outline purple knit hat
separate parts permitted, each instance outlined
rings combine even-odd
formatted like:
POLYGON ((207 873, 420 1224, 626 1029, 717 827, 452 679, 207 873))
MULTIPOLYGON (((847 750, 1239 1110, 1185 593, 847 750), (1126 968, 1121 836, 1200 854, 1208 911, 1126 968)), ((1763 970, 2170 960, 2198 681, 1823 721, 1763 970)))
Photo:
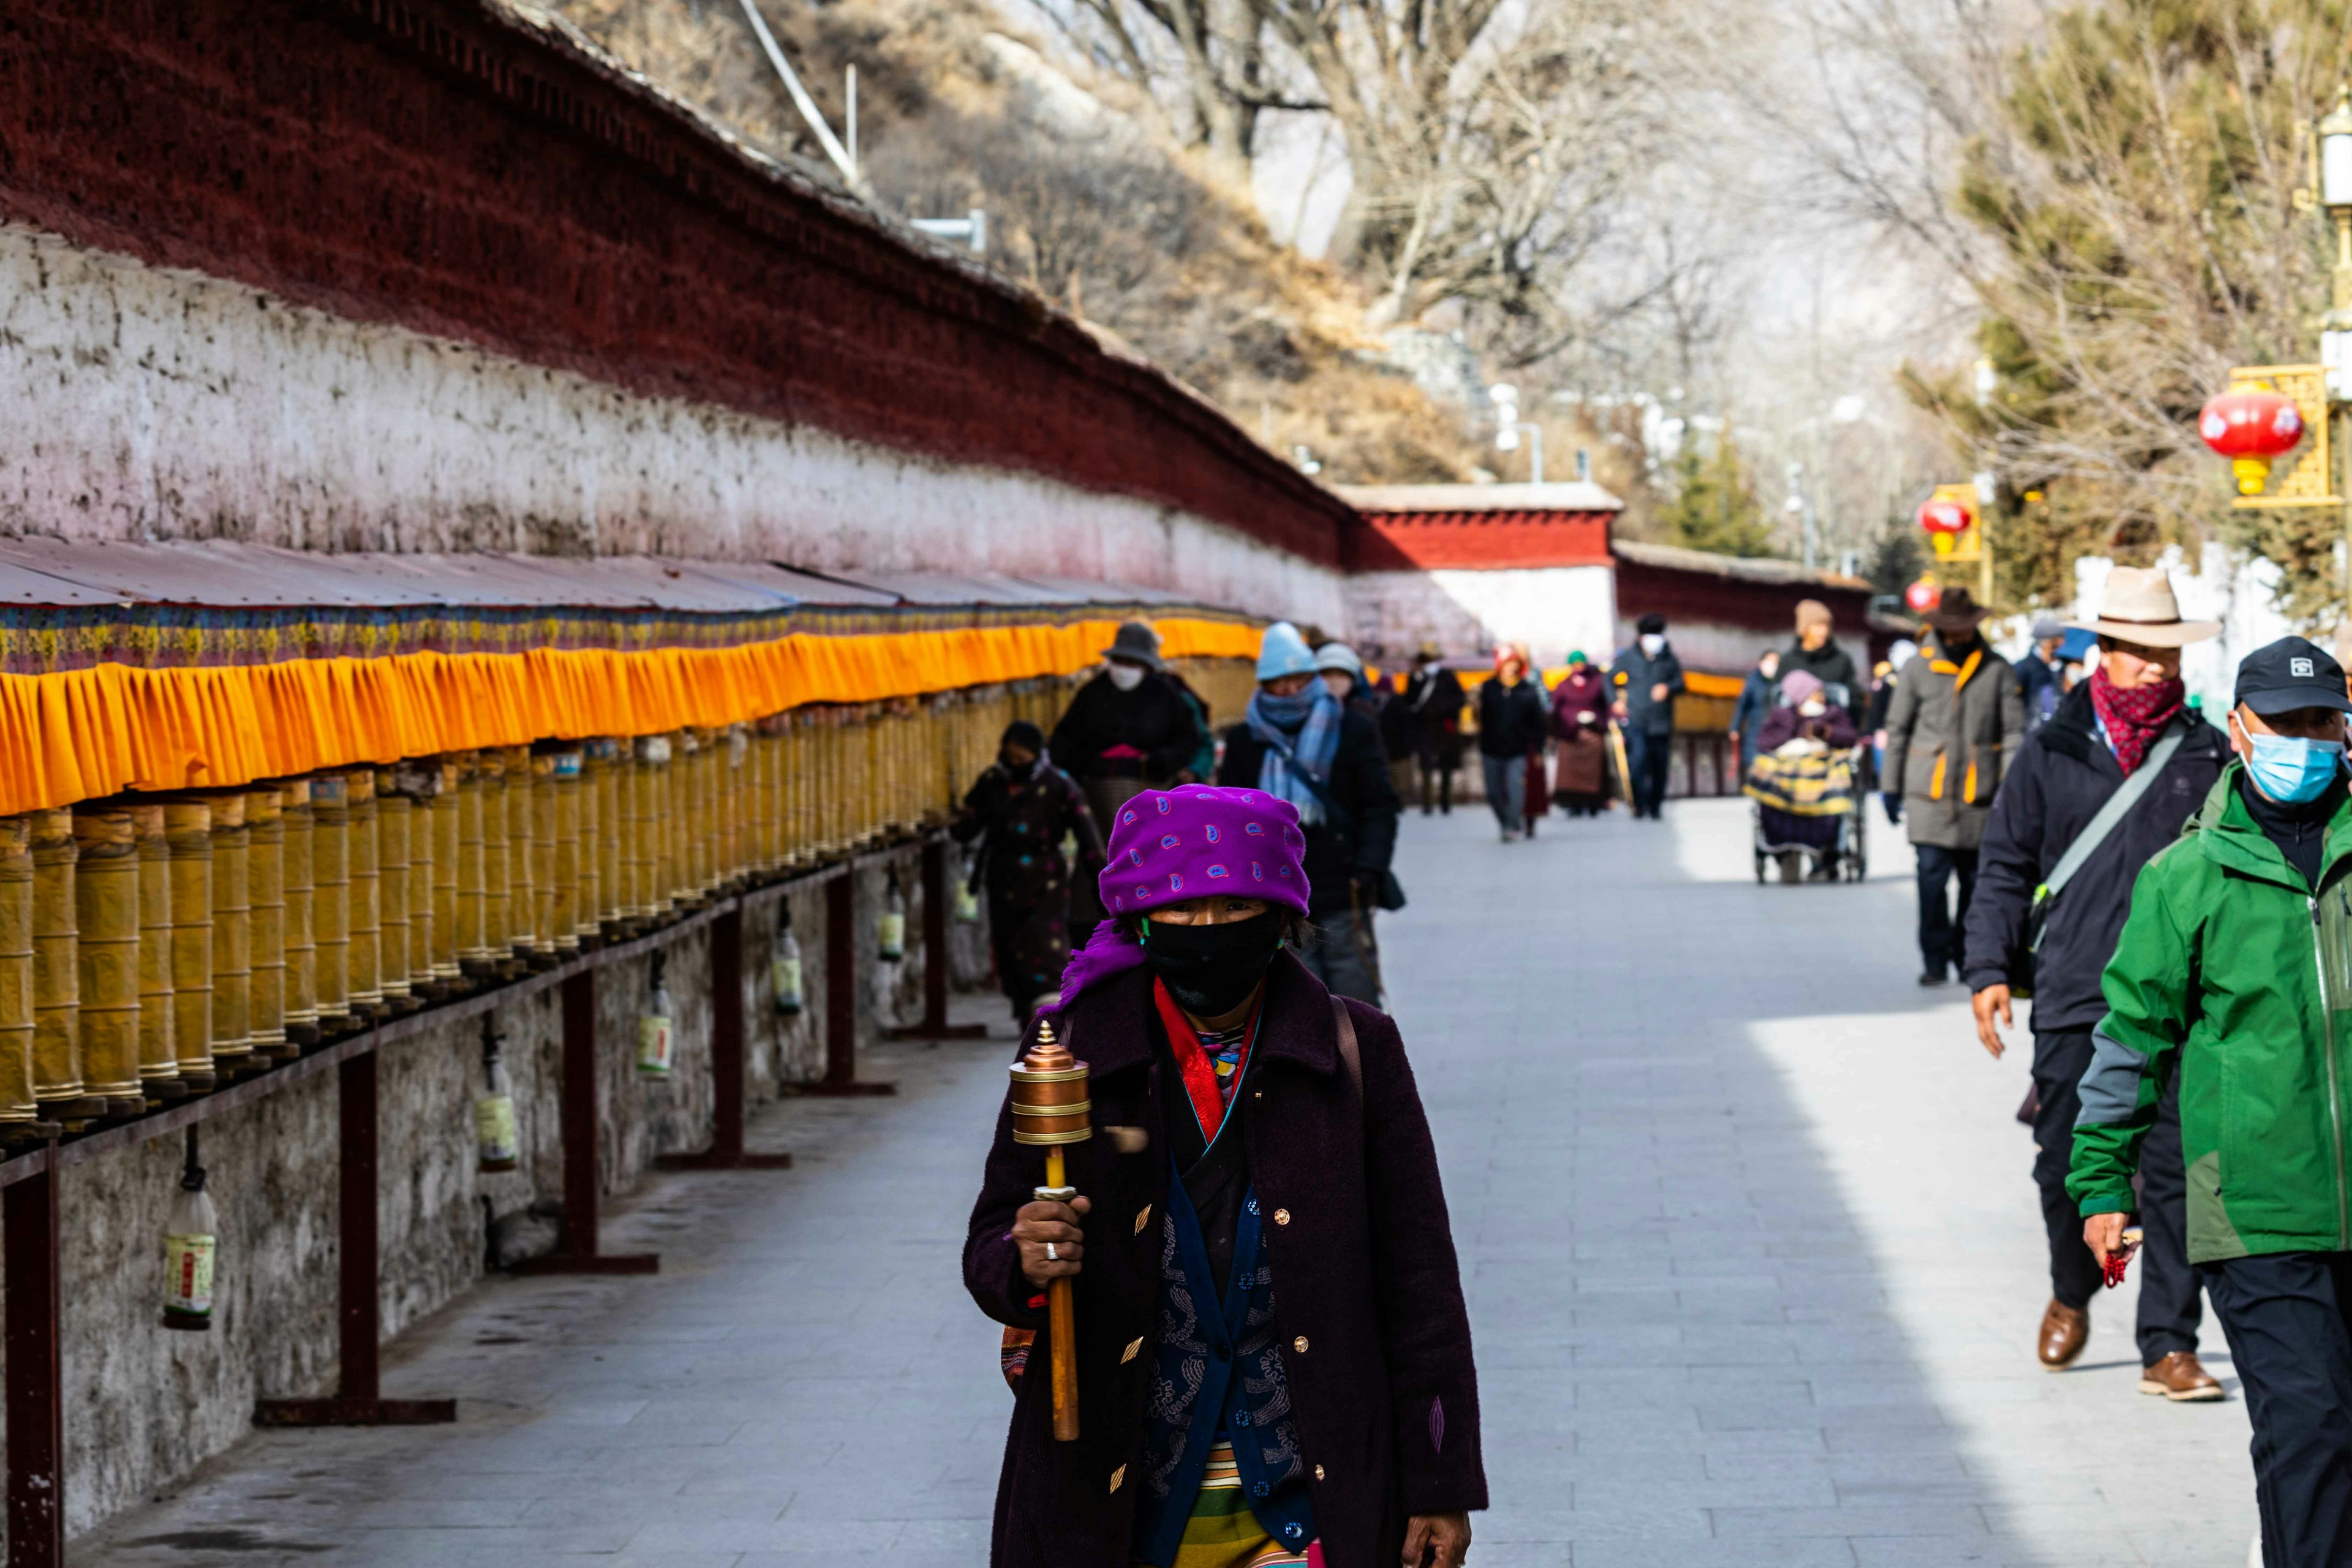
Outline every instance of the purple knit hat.
MULTIPOLYGON (((1143 791, 1119 808, 1110 832, 1107 865, 1097 882, 1101 902, 1113 916, 1148 914, 1151 908, 1219 893, 1260 900, 1307 913, 1309 888, 1302 859, 1305 842, 1293 805, 1255 789, 1185 784, 1166 792, 1143 791)), ((1142 946, 1113 919, 1102 921, 1084 946, 1073 952, 1062 980, 1061 1004, 1066 1008, 1084 989, 1144 962, 1142 946)))

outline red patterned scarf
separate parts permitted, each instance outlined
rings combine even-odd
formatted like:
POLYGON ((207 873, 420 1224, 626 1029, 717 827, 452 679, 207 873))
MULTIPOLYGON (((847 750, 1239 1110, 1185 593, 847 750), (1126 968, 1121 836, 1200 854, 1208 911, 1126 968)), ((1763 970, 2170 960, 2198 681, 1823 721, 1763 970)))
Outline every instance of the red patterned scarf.
POLYGON ((2125 776, 2134 773, 2150 748, 2182 709, 2185 699, 2184 683, 2177 677, 2148 687, 2123 690, 2112 684, 2102 666, 2091 676, 2091 700, 2125 776))

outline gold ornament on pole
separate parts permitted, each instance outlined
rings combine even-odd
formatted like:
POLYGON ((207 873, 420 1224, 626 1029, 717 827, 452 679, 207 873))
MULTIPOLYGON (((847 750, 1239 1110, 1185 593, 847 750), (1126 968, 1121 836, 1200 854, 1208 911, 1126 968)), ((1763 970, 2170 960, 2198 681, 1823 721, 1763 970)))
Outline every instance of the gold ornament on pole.
MULTIPOLYGON (((1045 1151, 1045 1181, 1032 1194, 1039 1201, 1072 1202, 1077 1192, 1066 1183, 1066 1147, 1092 1137, 1087 1067, 1055 1038, 1050 1016, 1039 1020, 1036 1041, 1010 1069, 1013 1137, 1019 1143, 1043 1146, 1045 1151)), ((1057 1441, 1075 1441, 1079 1436, 1074 1294, 1070 1277, 1055 1277, 1048 1286, 1048 1334, 1054 1429, 1057 1441)))

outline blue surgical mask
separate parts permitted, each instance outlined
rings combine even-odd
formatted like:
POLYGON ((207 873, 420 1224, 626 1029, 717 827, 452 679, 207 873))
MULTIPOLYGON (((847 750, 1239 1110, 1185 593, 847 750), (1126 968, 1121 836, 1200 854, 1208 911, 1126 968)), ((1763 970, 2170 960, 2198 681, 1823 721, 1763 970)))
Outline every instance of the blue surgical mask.
POLYGON ((2324 794, 2343 769, 2345 744, 2339 741, 2323 741, 2268 734, 2250 734, 2251 751, 2247 765, 2256 785, 2266 797, 2281 803, 2295 804, 2311 802, 2324 794))

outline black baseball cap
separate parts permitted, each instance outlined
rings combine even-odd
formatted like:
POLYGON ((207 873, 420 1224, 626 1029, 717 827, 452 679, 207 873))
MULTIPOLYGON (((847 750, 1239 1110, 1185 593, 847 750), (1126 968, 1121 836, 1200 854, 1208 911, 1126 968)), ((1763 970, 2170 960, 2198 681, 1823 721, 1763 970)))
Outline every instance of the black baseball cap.
POLYGON ((2347 697, 2344 669, 2333 657, 2305 638, 2291 636, 2276 640, 2248 656, 2238 668, 2233 700, 2265 717, 2303 709, 2327 709, 2352 714, 2352 697, 2347 697))

